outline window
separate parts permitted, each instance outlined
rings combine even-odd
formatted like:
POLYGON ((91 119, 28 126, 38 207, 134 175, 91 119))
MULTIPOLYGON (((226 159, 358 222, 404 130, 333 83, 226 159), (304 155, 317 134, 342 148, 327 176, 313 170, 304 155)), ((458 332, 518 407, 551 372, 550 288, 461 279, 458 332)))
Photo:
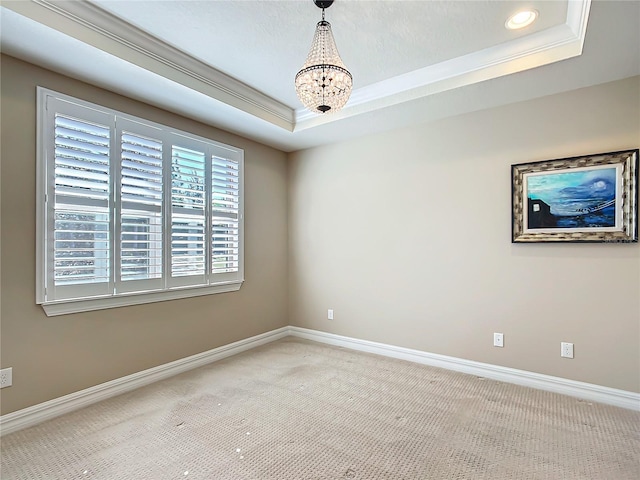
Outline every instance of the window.
POLYGON ((243 282, 243 150, 43 89, 38 88, 38 127, 37 301, 51 315, 238 290, 243 282))

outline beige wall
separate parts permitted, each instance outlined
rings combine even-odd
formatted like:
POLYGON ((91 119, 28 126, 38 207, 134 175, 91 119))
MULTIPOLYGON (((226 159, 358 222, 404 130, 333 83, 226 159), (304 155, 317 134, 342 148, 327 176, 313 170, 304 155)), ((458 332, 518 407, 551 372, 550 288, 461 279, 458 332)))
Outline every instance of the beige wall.
POLYGON ((13 386, 1 390, 2 414, 26 407, 107 381, 287 325, 287 274, 286 155, 282 152, 216 129, 39 68, 7 56, 2 56, 1 71, 1 309, 1 363, 3 367, 13 367, 13 386), (238 292, 48 318, 35 302, 35 189, 36 85, 45 87, 245 149, 245 263, 245 283, 238 292))
POLYGON ((290 324, 376 341, 640 392, 640 245, 510 244, 510 164, 636 147, 640 145, 640 78, 636 78, 291 154, 287 168, 286 154, 234 135, 2 55, 1 76, 1 332, 1 365, 14 368, 14 386, 0 391, 3 414, 257 334, 290 324), (36 84, 246 149, 246 280, 240 292, 48 318, 35 303, 35 114, 36 84), (575 360, 559 358, 559 341, 575 342, 575 360), (505 333, 505 349, 491 347, 493 331, 505 333), (326 308, 335 309, 335 321, 326 320, 326 308))
POLYGON ((636 244, 511 244, 510 164, 633 148, 640 146, 640 79, 635 78, 516 104, 292 154, 289 167, 289 319, 291 324, 348 336, 572 379, 636 392, 640 392, 640 246, 636 244), (574 360, 559 357, 561 340, 575 343, 574 360), (504 332, 505 348, 492 347, 493 332, 504 332), (334 308, 335 320, 327 321, 327 308, 334 308))

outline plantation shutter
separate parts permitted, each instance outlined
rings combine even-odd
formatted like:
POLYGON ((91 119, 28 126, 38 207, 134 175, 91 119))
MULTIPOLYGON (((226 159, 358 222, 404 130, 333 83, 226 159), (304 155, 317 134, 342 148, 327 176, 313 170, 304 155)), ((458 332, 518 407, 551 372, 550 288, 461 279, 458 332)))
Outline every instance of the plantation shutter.
POLYGON ((205 260, 206 256, 206 223, 205 219, 206 211, 206 157, 204 149, 190 148, 192 142, 188 142, 190 146, 182 146, 187 141, 182 141, 180 145, 172 144, 171 173, 171 286, 206 284, 206 278, 205 260))
POLYGON ((49 246, 47 289, 53 298, 74 298, 79 296, 108 294, 112 291, 111 272, 112 268, 111 229, 111 182, 110 178, 111 160, 111 118, 98 112, 81 109, 80 116, 73 115, 76 105, 67 105, 65 114, 58 113, 54 100, 48 107, 47 114, 53 116, 53 144, 47 155, 53 156, 52 169, 48 174, 54 178, 49 187, 48 201, 53 200, 52 217, 49 222, 49 234, 54 241, 49 246))
POLYGON ((217 274, 239 272, 239 248, 240 194, 240 175, 239 162, 236 160, 212 156, 212 171, 211 176, 212 180, 211 221, 211 274, 217 274))
POLYGON ((156 138, 160 133, 156 128, 123 119, 119 119, 117 123, 121 147, 120 158, 120 200, 119 257, 119 281, 117 291, 126 291, 162 288, 163 264, 163 201, 163 150, 162 141, 156 138))
POLYGON ((38 191, 36 267, 37 271, 36 302, 43 305, 48 315, 238 290, 243 280, 243 183, 243 154, 242 150, 39 88, 38 93, 38 191))

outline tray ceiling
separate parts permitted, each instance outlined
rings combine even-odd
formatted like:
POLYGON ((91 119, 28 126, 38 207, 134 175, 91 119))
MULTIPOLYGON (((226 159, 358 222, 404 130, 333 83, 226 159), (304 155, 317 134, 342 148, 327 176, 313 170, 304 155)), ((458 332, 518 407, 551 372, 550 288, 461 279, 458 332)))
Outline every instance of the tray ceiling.
POLYGON ((0 40, 3 52, 154 105, 229 130, 288 151, 456 114, 640 74, 637 20, 640 16, 639 2, 540 1, 337 1, 326 12, 343 60, 354 76, 354 92, 343 111, 323 116, 304 111, 294 93, 293 78, 304 62, 320 12, 310 0, 280 1, 127 1, 99 0, 81 1, 3 1, 1 13, 2 29, 0 40), (539 21, 522 31, 509 31, 503 26, 508 16, 525 6, 539 10, 539 21), (617 52, 617 61, 611 60, 611 51, 617 52))

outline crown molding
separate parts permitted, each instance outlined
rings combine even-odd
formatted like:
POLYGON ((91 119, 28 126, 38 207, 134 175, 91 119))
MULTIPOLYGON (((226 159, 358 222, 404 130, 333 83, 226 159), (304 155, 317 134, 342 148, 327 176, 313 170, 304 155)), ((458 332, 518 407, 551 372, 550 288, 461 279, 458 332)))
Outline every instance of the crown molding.
POLYGON ((289 107, 168 44, 159 40, 93 4, 86 2, 55 2, 47 0, 32 0, 21 2, 11 2, 2 5, 15 12, 142 68, 185 86, 289 131, 293 130, 293 110, 289 107))
POLYGON ((576 37, 580 39, 581 47, 584 42, 591 4, 591 0, 572 1, 568 0, 566 24, 572 31, 576 37))
POLYGON ((570 0, 567 4, 567 14, 565 23, 509 42, 418 69, 353 91, 350 100, 342 110, 330 115, 319 115, 301 107, 295 110, 135 27, 90 2, 61 2, 49 0, 30 0, 3 4, 6 8, 132 64, 227 105, 289 132, 297 132, 432 95, 571 58, 582 54, 591 4, 591 0, 570 0))
POLYGON ((509 42, 445 61, 354 90, 346 106, 334 116, 319 116, 303 108, 295 109, 295 130, 302 130, 324 124, 339 118, 345 118, 479 82, 545 65, 577 56, 582 54, 591 0, 568 1, 567 15, 565 23, 509 42))

